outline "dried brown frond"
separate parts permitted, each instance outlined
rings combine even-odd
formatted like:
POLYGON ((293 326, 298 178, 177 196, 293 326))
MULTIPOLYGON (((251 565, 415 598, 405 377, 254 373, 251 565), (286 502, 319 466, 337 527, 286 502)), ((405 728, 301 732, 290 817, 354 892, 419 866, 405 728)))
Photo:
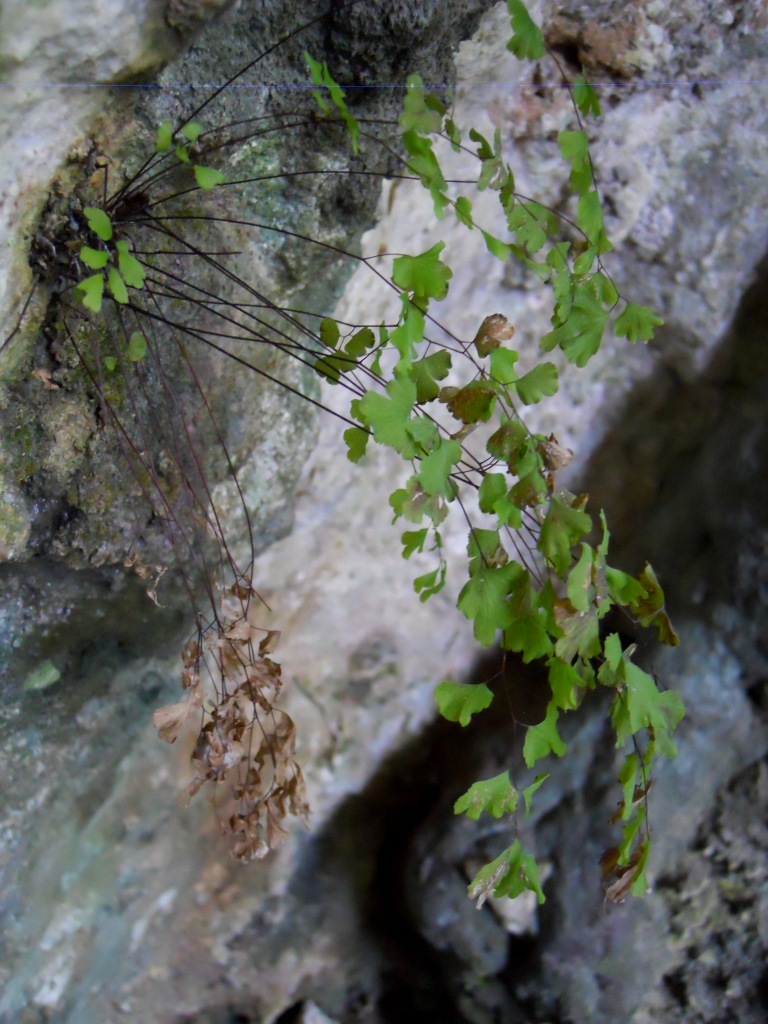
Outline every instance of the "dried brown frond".
POLYGON ((290 815, 305 821, 309 812, 302 773, 295 759, 295 726, 289 715, 275 705, 282 688, 281 667, 268 656, 277 647, 280 631, 263 629, 253 624, 254 589, 240 581, 228 587, 219 587, 219 611, 211 625, 186 644, 182 652, 182 683, 188 696, 177 704, 158 709, 152 717, 162 739, 174 743, 192 710, 201 711, 199 731, 191 759, 195 774, 184 795, 188 800, 208 782, 225 789, 227 801, 234 806, 222 823, 222 830, 230 839, 232 856, 243 861, 263 857, 282 843, 288 835, 282 824, 290 815))

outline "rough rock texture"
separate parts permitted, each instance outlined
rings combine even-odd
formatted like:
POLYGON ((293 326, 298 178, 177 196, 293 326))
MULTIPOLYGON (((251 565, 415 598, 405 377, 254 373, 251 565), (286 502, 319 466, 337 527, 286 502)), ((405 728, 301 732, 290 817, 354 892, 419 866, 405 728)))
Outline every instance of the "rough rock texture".
MULTIPOLYGON (((648 556, 664 579, 683 640, 679 652, 650 652, 656 672, 682 691, 689 708, 677 761, 661 772, 650 803, 656 838, 652 894, 645 902, 605 907, 595 861, 609 840, 615 754, 598 718, 567 725, 571 767, 543 789, 525 834, 548 870, 546 906, 474 907, 464 895, 469 872, 509 842, 510 823, 475 824, 451 817, 452 801, 469 782, 516 763, 523 736, 500 705, 465 733, 446 723, 429 724, 432 686, 443 674, 467 672, 473 653, 466 628, 446 592, 424 607, 414 597, 385 502, 400 469, 379 451, 357 470, 338 452, 338 424, 328 421, 298 486, 293 532, 261 555, 258 579, 274 610, 315 813, 310 834, 299 834, 269 863, 234 868, 223 856, 214 814, 201 798, 186 811, 174 807, 188 751, 165 748, 150 734, 148 715, 173 689, 180 610, 159 611, 116 569, 72 571, 44 557, 1 566, 7 659, 3 667, 4 788, 2 869, 3 977, 0 1020, 65 1024, 135 1020, 172 1024, 433 1021, 446 1022, 760 1021, 766 1016, 766 617, 765 370, 766 132, 764 14, 756 3, 724 6, 699 1, 668 8, 660 3, 551 5, 543 10, 550 45, 594 70, 606 109, 593 149, 618 248, 609 265, 627 295, 656 305, 667 321, 651 349, 610 341, 586 373, 565 372, 562 393, 531 425, 557 434, 579 453, 572 473, 607 510, 619 554, 629 569, 648 556), (20 694, 27 675, 52 661, 62 680, 20 694), (20 647, 30 652, 22 667, 8 667, 20 647)), ((567 100, 503 53, 504 9, 491 12, 476 40, 463 50, 458 115, 486 132, 498 123, 515 141, 510 153, 521 189, 559 204, 563 176, 552 133, 571 122, 567 100)), ((502 310, 516 325, 523 352, 547 329, 548 302, 522 275, 486 261, 481 239, 418 219, 413 190, 403 183, 392 190, 390 215, 364 249, 422 250, 443 236, 460 251, 443 320, 469 338, 485 314, 502 310)), ((413 66, 394 40, 433 41, 443 63, 430 65, 436 81, 448 74, 440 5, 387 5, 375 16, 339 15, 325 42, 361 85, 413 66), (368 49, 353 50, 347 39, 363 35, 368 49)), ((224 52, 242 61, 242 25, 271 38, 293 25, 293 12, 241 4, 235 25, 198 40, 200 77, 209 80, 224 52)), ((53 476, 86 430, 73 407, 64 433, 34 417, 31 450, 53 476)), ((348 314, 376 322, 382 301, 363 277, 350 286, 348 314)), ((19 493, 8 502, 13 553, 34 542, 19 493)), ((171 17, 184 26, 208 5, 170 4, 171 17)), ((58 524, 58 507, 40 510, 38 533, 47 537, 58 524)), ((503 685, 536 688, 535 673, 517 667, 503 685)), ((256 456, 251 486, 275 498, 256 456)), ((269 216, 284 216, 291 204, 269 195, 269 216)), ((447 541, 458 559, 464 542, 460 523, 447 541)), ((289 286, 296 247, 282 262, 282 284, 289 286)), ((312 231, 324 218, 305 208, 297 214, 312 231)), ((458 32, 466 27, 464 6, 449 5, 458 32)), ((320 208, 337 211, 342 197, 331 189, 320 208)), ((167 73, 176 82, 192 76, 194 64, 167 73)), ((280 252, 262 255, 279 278, 280 252)))

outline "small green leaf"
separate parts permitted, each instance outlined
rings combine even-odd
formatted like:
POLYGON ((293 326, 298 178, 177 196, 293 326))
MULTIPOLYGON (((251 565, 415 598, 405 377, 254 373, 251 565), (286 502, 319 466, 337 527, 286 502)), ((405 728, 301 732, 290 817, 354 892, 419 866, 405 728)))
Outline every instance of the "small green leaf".
POLYGON ((529 663, 547 657, 552 651, 553 645, 542 620, 535 610, 530 609, 526 611, 515 611, 510 625, 504 632, 502 648, 522 654, 524 663, 529 663))
POLYGON ((558 134, 558 144, 564 158, 570 162, 571 168, 570 182, 573 190, 581 194, 585 193, 592 187, 593 177, 589 154, 589 147, 587 135, 583 130, 575 131, 564 130, 558 134))
POLYGON ((335 349, 340 337, 340 330, 338 325, 332 318, 326 317, 320 321, 320 338, 323 344, 331 349, 335 349))
POLYGON ((480 644, 486 647, 493 645, 498 629, 504 630, 512 624, 512 611, 506 599, 511 587, 521 570, 515 562, 500 567, 488 566, 481 567, 475 576, 471 577, 464 586, 459 594, 458 607, 468 619, 473 620, 475 637, 480 644))
POLYGON ((444 350, 440 350, 429 355, 424 358, 413 363, 412 370, 412 375, 417 387, 417 402, 421 404, 432 401, 438 397, 440 389, 436 382, 444 379, 448 374, 451 368, 452 361, 450 353, 444 350))
POLYGON ((84 245, 80 248, 79 256, 82 262, 91 269, 96 270, 100 270, 104 268, 109 260, 109 255, 106 251, 96 250, 84 245))
POLYGON ((364 418, 365 424, 371 427, 376 441, 381 444, 393 447, 406 458, 413 458, 418 452, 418 448, 406 428, 412 410, 416 401, 416 384, 408 378, 395 378, 386 385, 386 396, 370 391, 355 405, 364 418))
POLYGON ((476 187, 481 191, 490 188, 496 190, 507 184, 509 190, 513 190, 514 184, 512 176, 503 163, 503 151, 500 128, 495 130, 493 147, 488 142, 475 128, 469 130, 469 139, 479 144, 476 153, 481 162, 481 168, 476 187))
POLYGON ((646 839, 640 844, 640 855, 636 864, 633 870, 633 881, 630 888, 631 894, 637 898, 641 898, 645 896, 649 889, 649 885, 646 873, 647 863, 650 851, 650 842, 646 839))
POLYGON ((458 220, 471 230, 474 228, 474 222, 472 218, 472 203, 465 197, 458 197, 454 204, 454 211, 458 220))
MULTIPOLYGON (((403 312, 398 325, 392 332, 389 338, 390 342, 400 353, 402 358, 398 366, 397 371, 409 366, 416 353, 416 348, 423 339, 424 334, 425 320, 423 311, 403 293, 403 312)), ((423 302, 423 308, 427 308, 426 298, 423 302)))
POLYGON ((124 281, 115 267, 109 269, 107 281, 111 292, 116 302, 123 304, 128 304, 128 293, 124 281))
POLYGON ((212 189, 225 181, 225 176, 219 169, 203 167, 199 165, 194 165, 193 168, 195 177, 197 184, 201 189, 206 190, 212 189))
POLYGON ((616 633, 608 635, 604 643, 604 655, 607 663, 614 672, 617 672, 621 663, 623 652, 621 645, 620 637, 616 633))
POLYGON ((118 254, 118 268, 125 282, 129 287, 138 288, 143 288, 146 275, 144 269, 139 261, 131 254, 125 241, 117 241, 116 246, 118 254))
POLYGON ((82 210, 86 217, 89 228, 103 241, 110 241, 113 235, 112 225, 109 217, 104 211, 98 208, 88 207, 82 210))
POLYGON ((537 865, 532 855, 524 851, 518 839, 493 861, 482 868, 468 886, 468 893, 471 899, 477 899, 477 907, 482 906, 486 899, 493 896, 514 898, 527 890, 535 892, 539 904, 545 903, 545 899, 539 878, 537 865))
POLYGON ((145 358, 147 351, 146 341, 143 335, 139 331, 134 331, 131 335, 128 343, 127 352, 128 357, 131 362, 138 362, 145 358))
MULTIPOLYGON (((573 267, 573 272, 576 277, 583 277, 590 273, 597 257, 597 251, 595 247, 587 245, 587 248, 574 260, 573 267)), ((569 288, 570 286, 570 277, 569 279, 569 288)))
POLYGON ((430 496, 440 495, 451 500, 455 495, 455 489, 450 478, 453 467, 461 458, 463 454, 461 445, 456 440, 441 440, 437 447, 428 455, 422 458, 420 469, 417 475, 419 483, 426 494, 430 496))
POLYGON ((439 568, 431 572, 418 577, 414 581, 414 589, 419 595, 421 602, 424 602, 442 590, 445 583, 446 567, 443 563, 439 568))
POLYGON ((597 286, 599 295, 605 305, 611 307, 615 306, 619 299, 619 294, 612 279, 602 272, 598 272, 593 275, 593 281, 597 286))
POLYGON ((664 323, 663 319, 657 316, 652 310, 645 306, 629 302, 614 324, 615 333, 620 337, 626 337, 632 344, 639 340, 648 341, 653 337, 655 327, 660 326, 664 323))
POLYGON ((364 327, 359 330, 345 343, 344 348, 345 353, 356 359, 361 357, 371 348, 376 344, 375 336, 370 328, 364 327))
POLYGON ((174 150, 174 154, 179 161, 184 164, 190 164, 190 158, 186 144, 178 144, 174 150))
POLYGON ((428 497, 421 488, 415 476, 411 476, 408 481, 405 488, 396 489, 390 496, 389 503, 395 512, 394 521, 401 517, 412 523, 420 523, 426 515, 435 525, 439 525, 445 518, 447 514, 447 508, 443 499, 438 496, 434 497, 428 497))
POLYGON ((591 113, 596 117, 600 115, 600 105, 598 96, 592 85, 587 81, 585 77, 580 75, 575 80, 573 86, 573 99, 580 112, 587 117, 591 113))
POLYGON ((609 312, 604 306, 596 285, 591 278, 576 282, 573 292, 572 302, 565 322, 541 339, 540 348, 549 351, 559 345, 569 361, 582 368, 599 349, 609 312))
POLYGON ((514 233, 519 245, 525 248, 530 255, 534 255, 546 244, 550 219, 546 211, 536 203, 528 202, 516 202, 512 196, 505 207, 508 227, 514 233))
POLYGON ((94 312, 99 312, 101 308, 102 304, 104 284, 104 274, 98 273, 82 280, 76 286, 76 290, 83 291, 83 305, 94 312))
POLYGON ((117 361, 116 357, 112 356, 105 356, 103 361, 105 367, 108 371, 112 372, 116 369, 117 365, 117 361))
POLYGON ((664 592, 650 564, 646 563, 645 568, 638 578, 638 582, 644 590, 643 596, 638 598, 630 604, 630 611, 637 618, 641 625, 655 627, 661 642, 670 646, 678 646, 679 638, 666 612, 664 592))
POLYGON ((567 746, 562 740, 557 730, 557 721, 560 714, 554 699, 549 704, 545 720, 538 725, 528 727, 523 749, 523 756, 527 767, 531 767, 540 759, 552 753, 560 757, 566 752, 567 746))
POLYGON ((410 74, 407 79, 402 113, 398 122, 402 131, 413 131, 419 134, 427 135, 439 132, 442 126, 442 119, 446 109, 432 93, 425 97, 422 79, 416 74, 410 74))
MULTIPOLYGON (((344 91, 333 78, 325 61, 321 64, 313 59, 309 54, 305 52, 305 58, 310 69, 312 80, 314 84, 326 89, 332 103, 337 109, 346 125, 354 154, 358 154, 358 143, 360 131, 359 124, 349 111, 344 96, 344 91)), ((324 114, 328 115, 330 110, 321 93, 317 91, 313 94, 324 114)))
POLYGON ((417 444, 417 452, 422 455, 433 451, 440 444, 440 436, 436 424, 426 416, 416 416, 407 421, 405 428, 406 433, 417 444))
POLYGON ((600 650, 599 627, 599 618, 595 607, 589 607, 587 611, 578 611, 561 619, 559 625, 562 634, 555 645, 555 654, 565 662, 570 663, 577 654, 584 659, 589 659, 597 655, 600 650))
POLYGON ((546 773, 537 775, 533 783, 524 789, 522 792, 525 804, 525 816, 528 817, 532 808, 532 799, 534 795, 546 780, 550 777, 550 773, 546 773))
POLYGON ((474 783, 465 794, 456 800, 453 810, 455 814, 464 814, 473 821, 477 821, 484 810, 494 818, 499 819, 505 814, 514 814, 517 808, 518 796, 517 790, 512 786, 508 770, 494 778, 474 783))
POLYGON ((353 368, 356 364, 356 360, 343 354, 335 352, 318 357, 312 364, 315 371, 325 379, 332 385, 338 384, 343 373, 353 368))
POLYGON ((428 527, 417 531, 404 531, 400 538, 403 545, 403 550, 402 554, 404 559, 409 559, 414 552, 423 552, 425 543, 429 532, 428 527))
POLYGON ((520 60, 530 59, 537 60, 544 56, 544 44, 541 31, 531 18, 522 0, 506 0, 513 30, 513 35, 506 47, 520 60))
POLYGON ((519 357, 518 353, 513 350, 505 348, 498 348, 490 354, 490 369, 491 377, 498 383, 502 385, 508 385, 517 381, 518 377, 514 369, 514 365, 517 361, 519 357))
POLYGON ((41 662, 38 666, 27 675, 22 686, 22 692, 32 692, 45 689, 53 685, 61 679, 61 672, 52 661, 46 660, 41 662))
MULTIPOLYGON (((507 553, 501 542, 499 531, 474 527, 470 530, 467 548, 469 559, 469 576, 476 576, 482 568, 505 566, 509 561, 507 553)), ((518 566, 515 572, 520 575, 524 574, 522 567, 518 566)), ((510 586, 512 583, 512 578, 510 578, 510 586)))
POLYGON ((553 496, 550 501, 546 516, 542 525, 538 545, 541 552, 553 564, 558 575, 564 575, 571 559, 571 548, 585 535, 591 530, 592 523, 589 514, 576 507, 565 497, 553 496))
POLYGON ((670 691, 660 692, 651 676, 630 661, 625 652, 621 665, 626 685, 625 690, 616 696, 611 714, 617 737, 617 747, 621 746, 632 736, 642 728, 652 728, 656 745, 663 756, 674 758, 677 752, 670 733, 684 716, 684 706, 679 694, 670 691))
MULTIPOLYGON (((313 84, 320 86, 324 86, 324 82, 323 73, 324 65, 313 59, 309 53, 305 52, 305 59, 310 71, 313 84)), ((313 96, 318 104, 323 114, 328 115, 330 112, 330 108, 324 98, 324 95, 318 91, 314 91, 313 96)))
POLYGON ((618 775, 618 780, 622 788, 623 798, 621 809, 621 819, 626 821, 631 817, 633 809, 633 799, 639 761, 637 754, 634 751, 625 757, 618 775))
POLYGON ((586 236, 590 243, 596 250, 600 254, 610 251, 612 247, 605 234, 604 228, 602 208, 599 195, 595 189, 580 195, 577 205, 577 223, 586 236))
POLYGON ((157 152, 164 152, 172 148, 172 140, 173 132, 171 120, 166 120, 159 125, 157 131, 155 147, 157 152))
POLYGON ((594 553, 590 546, 583 543, 581 557, 569 574, 567 584, 567 597, 574 609, 581 612, 587 612, 590 606, 590 588, 592 580, 593 557, 594 553))
POLYGON ((347 458, 356 464, 365 454, 368 440, 370 436, 368 432, 357 427, 351 427, 344 431, 343 437, 348 449, 347 454, 347 458))
POLYGON ((566 710, 574 710, 579 704, 579 690, 582 685, 581 677, 573 666, 564 662, 560 657, 556 656, 548 662, 548 678, 554 701, 559 709, 566 710))
POLYGON ((461 133, 452 118, 446 118, 444 126, 444 130, 451 144, 452 148, 455 152, 459 152, 461 147, 461 133))
POLYGON ((463 684, 446 681, 439 684, 435 689, 434 694, 440 714, 449 721, 457 722, 463 726, 468 725, 473 715, 478 713, 488 708, 493 700, 493 692, 484 684, 463 684))
POLYGON ((442 300, 447 296, 449 283, 452 273, 451 269, 440 261, 440 255, 445 247, 445 242, 439 242, 419 256, 400 256, 394 260, 392 276, 393 282, 404 291, 412 294, 415 302, 420 304, 431 298, 442 300))
POLYGON ((512 252, 512 247, 495 236, 484 230, 481 231, 486 247, 490 254, 503 262, 507 262, 512 252))
POLYGON ((606 570, 606 578, 611 598, 618 604, 623 606, 632 605, 647 595, 645 588, 633 577, 626 573, 608 566, 606 570))
POLYGON ((412 131, 406 131, 402 137, 403 144, 409 155, 407 163, 408 169, 418 176, 423 187, 429 191, 432 196, 436 218, 443 219, 445 207, 449 205, 450 201, 444 193, 447 184, 432 146, 431 140, 421 136, 412 131))
POLYGON ((547 492, 547 482, 541 470, 537 468, 521 475, 517 483, 510 489, 509 496, 511 502, 519 509, 531 508, 541 504, 545 499, 547 492))
POLYGON ((633 854, 633 848, 636 839, 641 830, 646 818, 646 811, 644 807, 638 807, 635 815, 630 818, 624 826, 622 830, 622 841, 618 848, 618 863, 624 865, 630 864, 633 854))
POLYGON ((536 366, 515 382, 515 389, 523 404, 528 405, 539 403, 543 397, 555 395, 559 387, 558 372, 554 364, 549 362, 545 362, 536 366))
POLYGON ((192 143, 196 142, 202 131, 202 125, 196 121, 190 121, 180 129, 181 133, 192 143))
POLYGON ((479 506, 482 511, 488 513, 494 512, 494 505, 501 498, 507 496, 508 484, 505 474, 495 473, 486 473, 479 488, 478 497, 479 506))

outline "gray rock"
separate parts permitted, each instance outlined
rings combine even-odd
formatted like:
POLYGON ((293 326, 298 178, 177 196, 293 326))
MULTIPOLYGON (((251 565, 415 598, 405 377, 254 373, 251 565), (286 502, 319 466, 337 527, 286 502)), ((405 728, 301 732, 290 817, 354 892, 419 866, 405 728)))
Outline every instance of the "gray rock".
MULTIPOLYGON (((609 841, 616 756, 599 714, 565 724, 570 764, 541 790, 524 835, 548 869, 548 902, 513 936, 488 904, 479 912, 464 896, 468 875, 510 841, 512 823, 477 826, 451 816, 452 803, 470 781, 503 769, 523 740, 502 712, 473 734, 430 722, 434 682, 467 673, 475 651, 455 603, 456 580, 427 606, 415 600, 386 504, 403 466, 374 451, 360 472, 339 451, 338 424, 328 421, 292 495, 317 425, 298 406, 205 364, 260 534, 259 584, 272 606, 314 809, 313 826, 265 864, 236 867, 225 858, 214 811, 201 797, 187 811, 174 807, 190 752, 159 745, 148 724, 152 708, 173 697, 185 608, 178 581, 161 583, 161 611, 147 601, 143 586, 114 567, 135 532, 137 498, 64 351, 58 391, 27 374, 50 357, 34 333, 45 312, 39 298, 5 358, 0 514, 4 789, 0 857, 4 950, 0 1020, 65 1024, 135 1020, 207 1024, 321 1014, 336 1020, 532 1020, 757 1020, 765 982, 755 964, 765 947, 764 862, 765 750, 764 438, 760 356, 765 306, 739 302, 765 250, 766 105, 757 85, 767 74, 760 12, 700 2, 632 8, 608 2, 544 8, 547 35, 565 60, 583 59, 596 77, 606 110, 594 133, 594 153, 617 247, 609 265, 624 292, 659 308, 667 322, 652 347, 632 349, 612 337, 586 373, 566 372, 558 399, 529 420, 578 452, 571 473, 609 513, 618 555, 630 569, 651 555, 681 623, 681 650, 653 656, 655 669, 684 693, 689 706, 677 761, 665 767, 652 793, 654 891, 644 902, 604 908, 596 859, 609 841), (52 678, 49 663, 62 677, 50 686, 21 691, 25 678, 52 678)), ((103 4, 75 10, 83 39, 29 4, 4 8, 2 73, 17 83, 24 73, 110 81, 159 66, 213 4, 149 5, 123 24, 102 21, 103 4)), ((542 89, 502 50, 508 17, 499 7, 464 51, 458 110, 486 132, 501 123, 515 141, 510 153, 520 187, 559 204, 563 173, 552 136, 573 117, 561 90, 542 89)), ((417 69, 432 82, 448 78, 452 46, 482 4, 409 4, 352 7, 309 33, 313 49, 362 86, 417 69)), ((441 318, 468 339, 488 312, 504 311, 516 325, 525 359, 548 326, 549 305, 525 276, 488 264, 478 235, 419 219, 416 191, 403 182, 387 196, 393 207, 363 251, 424 249, 441 236, 462 253, 441 318)), ((94 91, 68 91, 43 104, 31 93, 10 110, 11 134, 20 141, 2 172, 11 245, 0 275, 3 314, 11 327, 26 286, 24 231, 31 233, 55 169, 97 107, 94 91)), ((157 120, 176 116, 194 84, 215 81, 304 16, 296 8, 240 4, 196 41, 193 55, 164 74, 180 88, 108 108, 105 131, 128 168, 150 144, 157 120)), ((281 187, 241 197, 250 220, 297 217, 300 230, 349 247, 373 215, 375 188, 349 194, 329 176, 319 193, 281 187)), ((292 241, 258 239, 247 253, 287 302, 330 307, 345 276, 292 241)), ((282 150, 261 146, 237 155, 245 174, 306 159, 306 141, 281 139, 282 150)), ((252 84, 298 82, 304 41, 286 45, 287 62, 265 61, 252 84)), ((367 278, 348 289, 349 317, 375 322, 386 315, 367 278)), ((237 515, 225 472, 211 466, 220 503, 237 515)), ((465 526, 444 531, 451 558, 461 563, 465 526)), ((162 530, 144 521, 146 550, 162 555, 162 530)), ((246 89, 222 97, 227 116, 240 117, 246 89)), ((319 167, 344 167, 334 146, 315 153, 319 167)), ((283 104, 286 91, 273 90, 263 103, 283 104)))

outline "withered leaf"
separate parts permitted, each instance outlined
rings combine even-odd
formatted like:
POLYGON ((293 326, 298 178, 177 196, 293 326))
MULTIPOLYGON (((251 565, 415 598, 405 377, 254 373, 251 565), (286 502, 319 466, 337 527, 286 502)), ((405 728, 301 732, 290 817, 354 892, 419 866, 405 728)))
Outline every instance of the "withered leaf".
POLYGON ((574 457, 573 451, 560 445, 555 437, 552 433, 547 440, 540 441, 537 446, 537 450, 542 457, 546 469, 553 471, 563 468, 570 464, 574 457))
POLYGON ((225 629, 224 634, 227 640, 241 642, 246 642, 250 641, 256 629, 244 618, 238 620, 231 624, 225 629))
POLYGON ((486 317, 482 322, 473 342, 480 357, 485 357, 500 346, 502 342, 510 339, 515 334, 515 329, 503 314, 493 314, 486 317))
POLYGON ((160 738, 170 743, 175 742, 190 714, 200 707, 199 693, 191 692, 188 697, 177 703, 159 708, 153 713, 153 724, 158 731, 160 738))
POLYGON ((56 390, 60 389, 60 385, 53 381, 51 371, 44 368, 40 368, 32 371, 32 375, 40 381, 47 390, 56 390))
POLYGON ((490 386, 479 381, 475 381, 459 389, 451 387, 444 388, 440 391, 439 402, 446 404, 454 417, 464 423, 468 424, 489 419, 497 396, 495 390, 490 386))
POLYGON ((261 656, 271 653, 275 650, 278 645, 280 639, 281 633, 279 630, 268 630, 266 635, 262 640, 259 645, 258 651, 261 656))

